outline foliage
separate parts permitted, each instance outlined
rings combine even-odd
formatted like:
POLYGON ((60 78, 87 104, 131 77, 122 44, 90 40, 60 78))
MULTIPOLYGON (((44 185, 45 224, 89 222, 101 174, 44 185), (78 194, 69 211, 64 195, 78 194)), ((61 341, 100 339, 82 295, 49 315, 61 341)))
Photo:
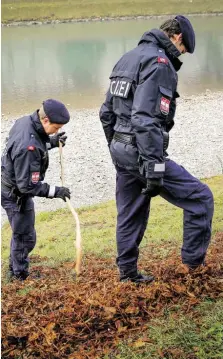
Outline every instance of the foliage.
POLYGON ((223 233, 218 233, 214 239, 214 243, 209 250, 207 266, 191 271, 181 263, 180 258, 174 249, 165 260, 158 259, 148 250, 139 264, 148 272, 152 271, 156 278, 155 282, 147 286, 118 282, 114 262, 110 259, 102 259, 91 256, 85 257, 82 275, 76 279, 73 275, 73 269, 74 263, 68 262, 56 268, 43 267, 37 262, 42 259, 38 257, 31 258, 35 262, 30 278, 23 283, 16 281, 3 286, 2 324, 2 358, 46 358, 93 359, 108 355, 113 351, 119 352, 120 340, 127 340, 128 346, 141 355, 147 345, 152 346, 156 353, 156 358, 184 358, 213 359, 219 356, 212 356, 213 349, 219 354, 222 341, 222 326, 218 317, 211 325, 208 321, 201 324, 203 341, 209 340, 209 345, 200 345, 197 334, 200 314, 196 312, 194 324, 191 317, 184 322, 183 316, 189 316, 202 301, 215 301, 222 296, 223 284, 222 280, 223 270, 223 249, 221 245, 223 238, 223 233), (158 330, 154 327, 161 319, 161 324, 169 317, 169 326, 161 325, 158 330), (179 323, 178 332, 174 325, 175 321, 179 323), (164 341, 160 333, 165 336, 164 341))

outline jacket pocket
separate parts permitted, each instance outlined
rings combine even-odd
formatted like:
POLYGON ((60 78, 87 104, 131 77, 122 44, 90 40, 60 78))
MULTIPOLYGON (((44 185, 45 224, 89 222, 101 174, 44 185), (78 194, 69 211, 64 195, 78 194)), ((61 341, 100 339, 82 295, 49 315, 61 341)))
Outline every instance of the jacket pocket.
POLYGON ((162 86, 159 86, 159 90, 156 107, 156 116, 159 117, 165 117, 169 115, 170 109, 170 105, 173 95, 173 94, 172 90, 162 86))

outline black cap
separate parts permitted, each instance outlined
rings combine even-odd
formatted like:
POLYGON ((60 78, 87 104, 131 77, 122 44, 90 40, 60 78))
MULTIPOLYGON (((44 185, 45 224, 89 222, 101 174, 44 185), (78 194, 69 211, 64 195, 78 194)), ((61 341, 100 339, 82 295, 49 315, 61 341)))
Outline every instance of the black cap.
POLYGON ((192 26, 190 22, 185 16, 181 15, 178 15, 174 18, 178 21, 182 35, 182 39, 184 44, 186 48, 189 53, 193 53, 195 48, 195 34, 192 26))
POLYGON ((70 119, 70 115, 67 109, 64 104, 56 100, 52 99, 47 99, 47 100, 43 102, 43 108, 46 115, 49 118, 50 122, 60 124, 64 124, 68 123, 70 119))

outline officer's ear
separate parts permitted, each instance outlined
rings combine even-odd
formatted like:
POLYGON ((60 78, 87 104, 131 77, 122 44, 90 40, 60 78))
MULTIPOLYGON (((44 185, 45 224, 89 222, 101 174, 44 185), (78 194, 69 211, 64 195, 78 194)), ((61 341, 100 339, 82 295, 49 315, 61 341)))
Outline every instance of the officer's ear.
POLYGON ((178 36, 179 36, 179 41, 182 43, 183 42, 182 37, 183 39, 182 34, 181 32, 178 36))
POLYGON ((48 124, 50 121, 48 117, 47 116, 43 118, 42 119, 43 124, 48 124))
POLYGON ((40 120, 41 122, 43 127, 46 133, 48 133, 48 131, 50 127, 50 121, 48 117, 44 117, 40 120))
POLYGON ((177 43, 182 42, 182 33, 178 34, 174 34, 171 38, 173 42, 173 43, 177 43))

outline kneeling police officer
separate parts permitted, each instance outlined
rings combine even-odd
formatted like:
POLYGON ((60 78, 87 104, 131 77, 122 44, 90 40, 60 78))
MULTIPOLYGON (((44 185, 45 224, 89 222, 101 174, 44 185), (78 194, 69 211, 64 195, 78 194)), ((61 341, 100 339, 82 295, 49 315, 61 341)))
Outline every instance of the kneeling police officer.
POLYGON ((181 14, 164 22, 159 29, 155 29, 144 33, 137 47, 123 55, 114 67, 110 77, 110 87, 105 101, 100 110, 100 117, 109 147, 112 159, 117 171, 116 188, 116 199, 118 215, 117 220, 117 263, 119 268, 121 281, 144 282, 151 282, 154 278, 150 275, 143 275, 138 272, 137 265, 139 250, 139 246, 144 234, 149 216, 151 198, 160 195, 169 202, 184 210, 184 228, 182 252, 182 261, 191 268, 195 268, 203 263, 210 240, 213 211, 213 197, 209 188, 189 173, 184 168, 168 158, 166 151, 169 140, 169 131, 173 128, 177 94, 177 72, 182 64, 178 57, 186 52, 193 53, 195 48, 195 33, 189 20, 181 14))
POLYGON ((43 182, 49 162, 48 154, 48 150, 59 146, 59 140, 64 147, 67 138, 64 132, 58 133, 59 129, 70 120, 70 115, 64 104, 58 101, 51 99, 44 101, 41 107, 31 115, 23 117, 17 120, 11 129, 7 141, 5 149, 2 156, 1 173, 1 203, 7 214, 12 230, 12 236, 10 248, 9 267, 10 277, 16 278, 20 280, 25 280, 29 274, 29 263, 28 254, 32 251, 36 244, 35 219, 34 205, 32 197, 60 198, 65 201, 66 197, 70 199, 70 190, 65 187, 50 186, 49 184, 43 182))

